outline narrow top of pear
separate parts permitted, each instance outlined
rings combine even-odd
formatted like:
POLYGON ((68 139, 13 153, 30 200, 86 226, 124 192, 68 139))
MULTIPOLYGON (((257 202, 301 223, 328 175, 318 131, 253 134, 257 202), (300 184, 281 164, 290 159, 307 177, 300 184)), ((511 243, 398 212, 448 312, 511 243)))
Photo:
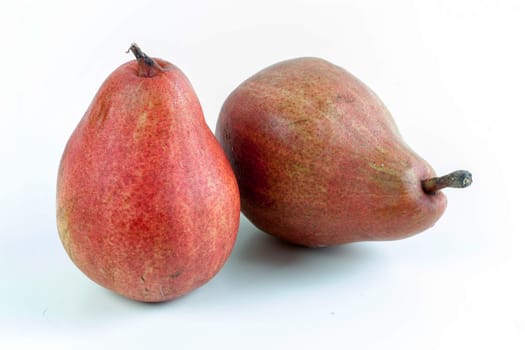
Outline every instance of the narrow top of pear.
POLYGON ((159 65, 160 64, 144 53, 136 43, 132 43, 130 47, 126 52, 129 53, 130 50, 134 55, 138 63, 138 70, 137 74, 141 77, 152 77, 164 71, 165 69, 159 65))

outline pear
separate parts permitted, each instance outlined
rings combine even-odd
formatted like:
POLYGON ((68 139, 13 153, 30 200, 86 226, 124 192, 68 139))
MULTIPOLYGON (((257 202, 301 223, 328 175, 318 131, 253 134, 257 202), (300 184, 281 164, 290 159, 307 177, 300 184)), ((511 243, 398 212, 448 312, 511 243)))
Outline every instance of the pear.
POLYGON ((137 58, 119 67, 106 79, 67 143, 60 164, 57 183, 57 226, 62 243, 72 261, 92 280, 109 289, 130 299, 147 302, 165 301, 186 294, 207 282, 221 269, 230 254, 236 238, 240 216, 240 198, 234 174, 222 149, 205 122, 199 101, 189 81, 180 69, 165 60, 149 58, 134 43, 130 49, 137 58))
POLYGON ((434 224, 446 209, 446 198, 440 190, 445 187, 466 187, 472 182, 470 172, 458 171, 444 177, 437 178, 431 166, 407 146, 387 109, 377 96, 363 83, 344 69, 319 58, 298 58, 276 64, 261 71, 245 81, 231 93, 222 107, 216 127, 216 134, 233 168, 240 188, 242 213, 260 230, 290 242, 310 247, 328 246, 360 241, 391 240, 403 238, 421 232, 434 224))

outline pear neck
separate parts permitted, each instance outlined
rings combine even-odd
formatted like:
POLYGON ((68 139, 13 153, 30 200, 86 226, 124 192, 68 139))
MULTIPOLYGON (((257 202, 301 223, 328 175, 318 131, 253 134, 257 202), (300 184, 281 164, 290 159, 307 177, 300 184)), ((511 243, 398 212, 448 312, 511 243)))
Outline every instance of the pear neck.
POLYGON ((127 52, 131 51, 134 55, 138 63, 138 69, 137 74, 141 77, 154 77, 165 70, 159 65, 159 63, 147 55, 141 50, 137 44, 133 43, 127 51, 127 52))

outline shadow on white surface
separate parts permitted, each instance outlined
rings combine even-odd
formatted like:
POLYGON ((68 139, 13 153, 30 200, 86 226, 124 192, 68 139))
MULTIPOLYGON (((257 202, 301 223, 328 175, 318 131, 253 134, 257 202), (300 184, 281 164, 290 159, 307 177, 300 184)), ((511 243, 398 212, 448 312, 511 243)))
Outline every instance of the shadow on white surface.
POLYGON ((168 312, 189 311, 202 312, 214 309, 219 312, 241 300, 246 300, 258 302, 283 296, 300 290, 309 293, 336 286, 351 283, 352 279, 366 280, 375 278, 377 270, 379 254, 375 254, 373 249, 365 244, 355 244, 335 247, 312 249, 289 244, 263 233, 242 216, 237 242, 231 256, 222 270, 208 283, 187 295, 165 303, 151 304, 132 301, 102 287, 88 279, 70 260, 61 245, 57 233, 50 227, 45 234, 33 228, 33 233, 26 236, 21 236, 5 241, 0 250, 3 260, 9 263, 0 268, 3 276, 0 308, 1 314, 0 323, 9 319, 12 327, 19 323, 32 322, 53 327, 66 324, 92 326, 114 321, 127 320, 141 315, 168 312))
POLYGON ((358 243, 333 247, 317 248, 308 248, 290 244, 264 233, 251 224, 246 218, 242 217, 238 240, 230 261, 225 267, 221 275, 233 288, 240 290, 238 295, 250 297, 257 293, 270 293, 276 295, 314 286, 316 290, 324 284, 330 285, 345 283, 354 278, 374 278, 375 273, 370 269, 379 256, 365 243, 358 243))

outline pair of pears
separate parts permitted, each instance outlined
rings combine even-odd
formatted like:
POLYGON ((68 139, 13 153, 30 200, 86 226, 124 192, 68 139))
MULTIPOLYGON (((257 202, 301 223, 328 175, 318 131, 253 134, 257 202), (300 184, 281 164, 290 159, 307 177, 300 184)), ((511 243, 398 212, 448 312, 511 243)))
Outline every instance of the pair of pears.
POLYGON ((134 44, 130 48, 137 59, 118 67, 105 81, 67 143, 59 168, 57 191, 57 224, 62 243, 72 261, 90 278, 99 284, 131 299, 149 302, 165 301, 185 294, 209 281, 224 265, 233 248, 239 226, 240 210, 261 230, 293 243, 315 247, 360 241, 397 239, 420 232, 432 225, 444 212, 446 200, 440 189, 444 187, 463 187, 471 183, 470 173, 462 171, 438 178, 427 163, 406 146, 386 108, 366 86, 343 69, 320 59, 302 58, 279 63, 260 72, 243 83, 228 97, 219 116, 215 138, 206 123, 197 97, 185 75, 174 65, 161 59, 150 58, 134 44))

